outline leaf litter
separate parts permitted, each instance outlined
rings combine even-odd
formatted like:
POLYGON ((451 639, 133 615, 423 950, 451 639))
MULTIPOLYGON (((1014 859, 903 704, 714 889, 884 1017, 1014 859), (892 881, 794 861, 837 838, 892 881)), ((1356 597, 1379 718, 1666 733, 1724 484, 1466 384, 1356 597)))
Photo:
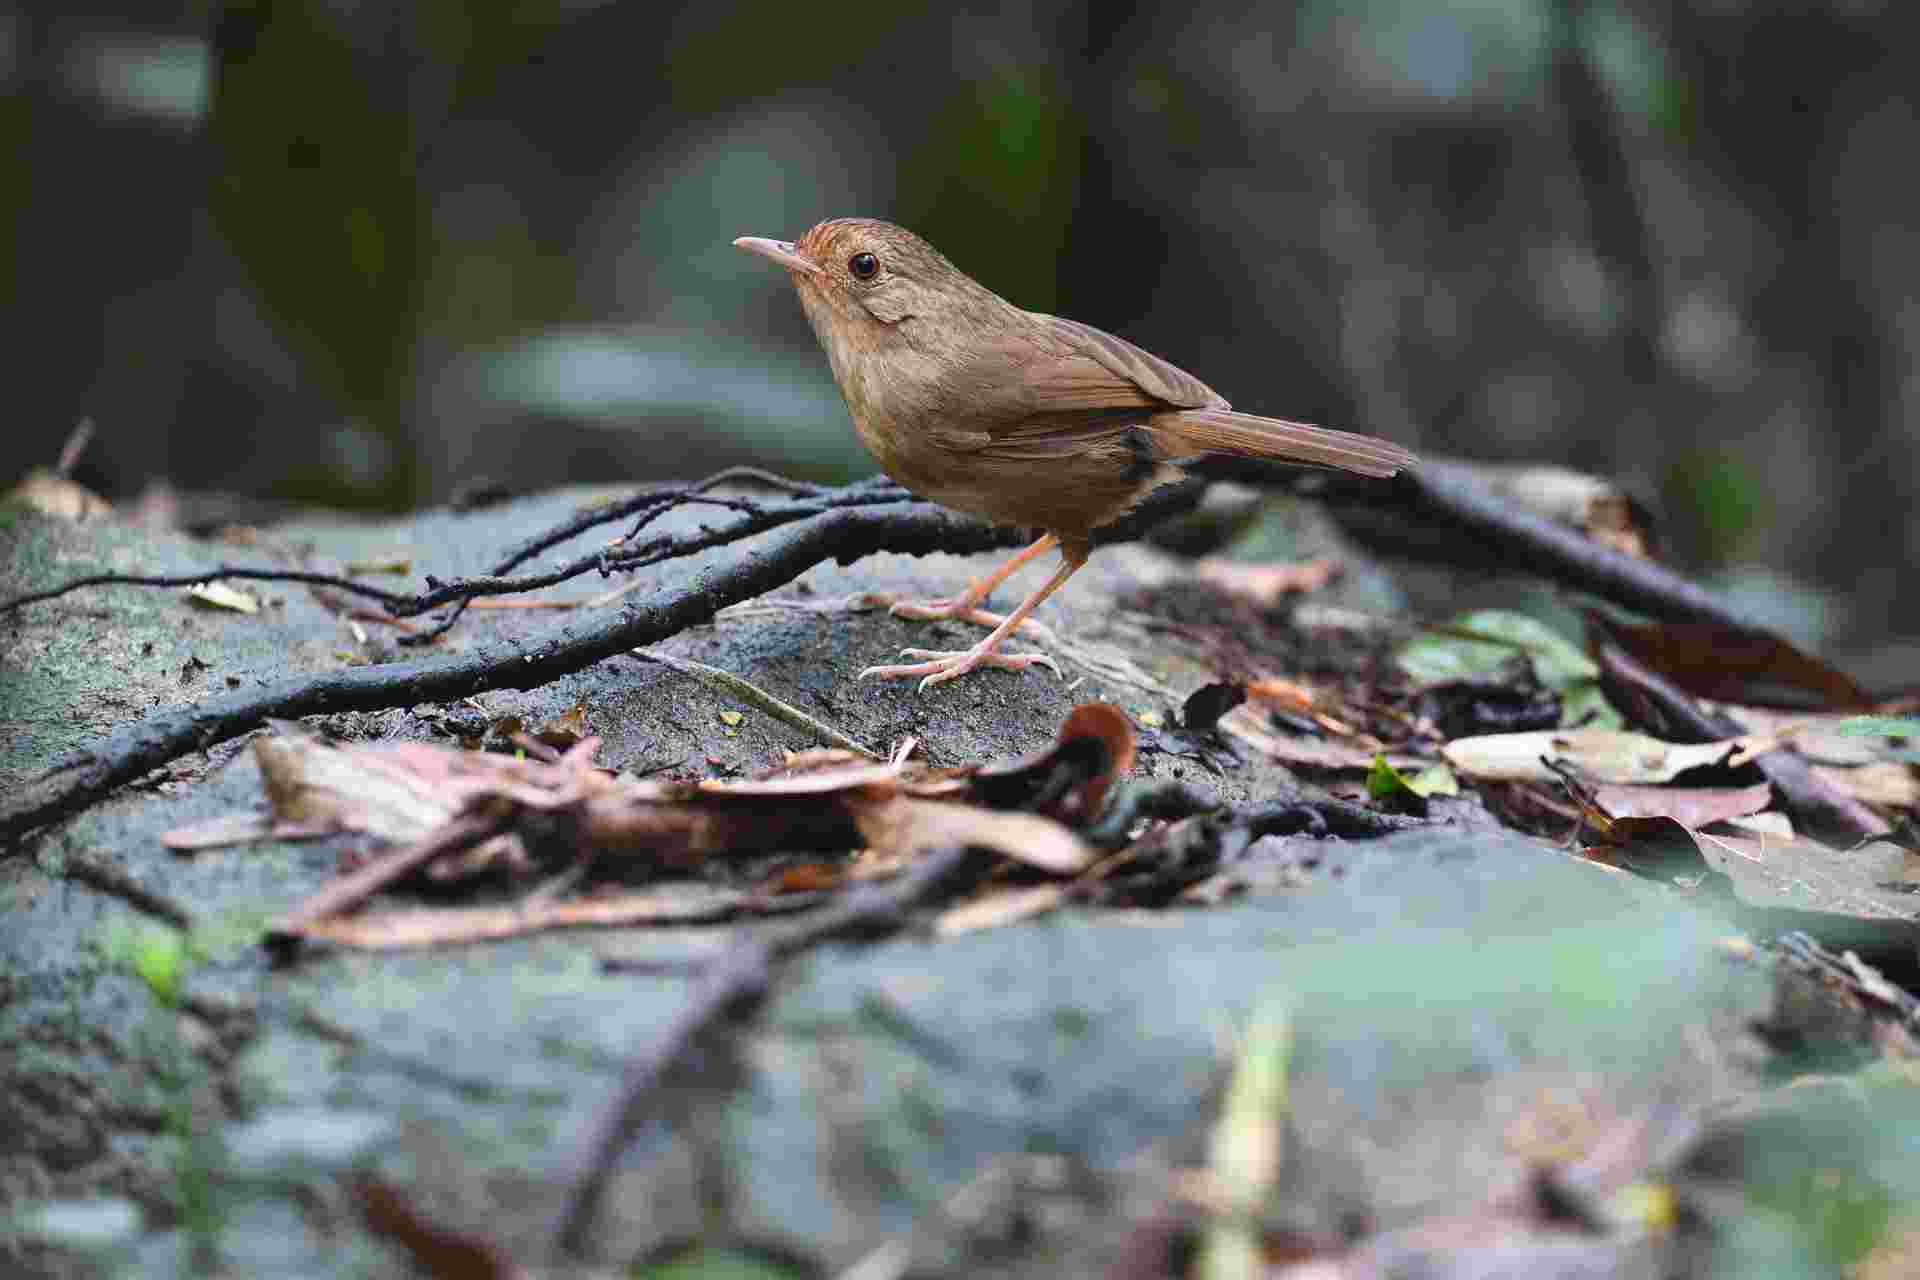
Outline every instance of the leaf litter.
MULTIPOLYGON (((599 739, 585 737, 551 760, 516 757, 417 743, 328 744, 288 728, 254 743, 273 817, 250 828, 270 836, 352 830, 393 846, 333 880, 270 927, 280 944, 302 939, 380 950, 494 940, 556 928, 707 921, 796 910, 845 879, 885 878, 933 849, 964 847, 988 851, 1028 875, 1071 878, 1092 866, 1100 851, 1078 832, 1102 812, 1109 789, 1133 765, 1133 730, 1123 711, 1098 702, 1074 709, 1054 745, 1018 760, 941 770, 903 759, 877 764, 845 750, 803 752, 751 779, 679 781, 619 776, 592 764, 599 739), (374 896, 416 879, 471 883, 492 902, 371 907, 374 896), (766 874, 729 884, 770 854, 796 858, 766 874)), ((208 836, 236 829, 232 818, 169 834, 174 848, 202 847, 208 836)))

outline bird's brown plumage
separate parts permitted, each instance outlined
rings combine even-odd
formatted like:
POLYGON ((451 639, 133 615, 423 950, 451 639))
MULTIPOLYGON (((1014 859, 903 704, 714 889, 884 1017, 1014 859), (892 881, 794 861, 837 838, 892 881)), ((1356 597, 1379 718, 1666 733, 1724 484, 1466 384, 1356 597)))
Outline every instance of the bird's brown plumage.
POLYGON ((1404 448, 1370 437, 1232 411, 1229 401, 1189 373, 1117 336, 1076 321, 1019 309, 969 278, 923 240, 902 228, 878 220, 850 218, 818 223, 791 248, 819 268, 817 275, 795 271, 792 278, 845 396, 858 434, 886 472, 922 497, 1002 523, 1041 527, 1073 540, 1120 516, 1153 487, 1178 477, 1177 460, 1218 452, 1387 477, 1415 460, 1404 448), (861 253, 873 253, 880 271, 873 281, 858 280, 846 264, 861 253))
MULTIPOLYGON (((888 475, 926 499, 997 522, 1041 528, 1058 538, 1069 567, 1015 612, 1014 624, 1085 559, 1091 531, 1120 517, 1154 487, 1180 477, 1180 461, 1215 452, 1387 478, 1416 461, 1408 450, 1372 437, 1235 412, 1226 399, 1186 371, 1118 337, 1076 321, 1020 309, 965 275, 929 244, 903 228, 873 219, 843 218, 819 223, 793 244, 745 238, 735 242, 786 267, 828 357, 860 438, 888 475)), ((1002 626, 975 653, 979 662, 1010 628, 1002 626)), ((876 668, 884 674, 906 674, 909 668, 876 668)))

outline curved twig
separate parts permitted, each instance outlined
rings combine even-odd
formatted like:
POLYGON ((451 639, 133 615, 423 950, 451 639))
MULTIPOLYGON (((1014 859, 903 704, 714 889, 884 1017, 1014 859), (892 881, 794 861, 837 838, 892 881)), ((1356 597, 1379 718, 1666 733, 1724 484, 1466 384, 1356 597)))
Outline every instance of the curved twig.
MULTIPOLYGON (((542 590, 593 572, 605 576, 688 556, 832 510, 861 506, 906 504, 915 500, 912 494, 891 484, 861 483, 768 506, 743 499, 708 496, 698 491, 718 478, 689 487, 646 491, 630 499, 586 512, 514 550, 490 574, 445 582, 426 574, 427 591, 408 595, 371 587, 344 576, 307 571, 225 566, 179 575, 101 574, 75 579, 50 589, 0 601, 0 614, 99 585, 131 585, 153 587, 193 586, 220 579, 286 582, 323 586, 380 601, 396 619, 416 616, 446 604, 464 605, 476 598, 542 590), (545 573, 507 577, 508 570, 553 545, 594 526, 641 512, 634 534, 671 507, 701 502, 741 512, 744 518, 725 527, 686 536, 661 536, 639 543, 598 550, 545 573)), ((439 634, 451 623, 451 618, 428 633, 410 638, 416 644, 439 634)))
MULTIPOLYGON (((931 504, 887 499, 894 506, 842 505, 849 497, 872 499, 876 494, 839 492, 818 502, 805 518, 793 519, 788 509, 770 510, 763 519, 786 525, 772 540, 691 586, 661 588, 600 619, 560 624, 519 640, 475 646, 471 651, 287 679, 148 717, 57 763, 39 778, 0 800, 0 842, 77 811, 94 798, 184 753, 204 749, 257 727, 266 720, 354 710, 367 711, 461 698, 496 688, 532 689, 632 648, 650 645, 710 620, 721 608, 771 592, 827 559, 848 563, 878 551, 972 553, 1022 545, 1024 531, 989 527, 931 504)), ((1192 504, 1200 486, 1189 484, 1160 489, 1134 515, 1105 531, 1107 541, 1136 537, 1150 524, 1192 504)), ((674 541, 674 555, 737 541, 759 530, 759 517, 711 533, 674 541)), ((654 558, 670 558, 665 547, 654 558)))
POLYGON ((1392 485, 1349 483, 1346 477, 1325 476, 1328 496, 1361 518, 1365 528, 1356 531, 1369 546, 1386 553, 1458 565, 1463 558, 1459 550, 1435 539, 1436 529, 1451 532, 1472 546, 1484 562, 1504 572, 1530 573, 1664 621, 1707 621, 1751 629, 1768 630, 1708 590, 1657 563, 1623 554, 1564 525, 1521 508, 1495 493, 1461 463, 1425 458, 1415 470, 1402 473, 1392 485))

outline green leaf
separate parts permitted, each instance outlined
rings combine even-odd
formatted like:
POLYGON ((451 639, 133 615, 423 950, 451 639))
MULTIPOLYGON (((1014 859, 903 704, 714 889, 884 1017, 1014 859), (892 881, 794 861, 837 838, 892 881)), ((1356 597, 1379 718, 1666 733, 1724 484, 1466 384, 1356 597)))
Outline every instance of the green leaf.
POLYGON ((1483 610, 1454 619, 1446 633, 1425 632, 1404 647, 1396 658, 1404 671, 1423 684, 1494 675, 1516 652, 1529 658, 1540 681, 1546 687, 1561 692, 1578 682, 1595 680, 1600 672, 1579 647, 1533 617, 1508 611, 1483 610))
POLYGON ((156 1003, 171 1008, 177 1004, 183 979, 189 964, 188 944, 183 935, 174 930, 158 930, 143 934, 132 946, 131 968, 146 986, 156 1003))
POLYGON ((799 1280, 802 1273, 791 1267, 777 1264, 758 1256, 733 1249, 712 1249, 701 1246, 671 1259, 639 1267, 630 1273, 637 1280, 773 1280, 799 1280))
POLYGON ((1406 779, 1406 784, 1414 793, 1423 797, 1438 795, 1454 796, 1459 794, 1459 784, 1451 768, 1443 763, 1435 763, 1406 779))
POLYGON ((1561 726, 1568 727, 1579 725, 1618 729, 1625 728, 1625 719, 1606 699, 1597 681, 1577 683, 1562 692, 1561 726))
POLYGON ((1383 755, 1376 754, 1368 771, 1365 784, 1368 797, 1375 800, 1384 800, 1402 791, 1411 791, 1402 775, 1387 762, 1383 755))
POLYGON ((1450 767, 1443 763, 1437 763, 1408 776, 1395 768, 1381 754, 1374 757, 1366 781, 1366 789, 1371 799, 1384 800, 1403 792, 1422 799, 1435 795, 1458 795, 1458 782, 1450 767))
POLYGON ((1841 735, 1857 736, 1920 738, 1920 718, 1907 717, 1856 716, 1841 720, 1832 726, 1832 731, 1841 735))

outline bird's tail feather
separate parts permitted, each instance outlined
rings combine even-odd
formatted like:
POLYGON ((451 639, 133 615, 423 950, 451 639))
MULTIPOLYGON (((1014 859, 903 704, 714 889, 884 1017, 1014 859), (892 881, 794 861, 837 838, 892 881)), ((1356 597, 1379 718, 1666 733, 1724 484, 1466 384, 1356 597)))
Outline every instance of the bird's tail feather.
POLYGON ((1369 436, 1224 410, 1203 408, 1154 415, 1148 423, 1168 458, 1210 453, 1222 453, 1300 465, 1327 467, 1375 477, 1389 477, 1418 461, 1412 453, 1394 443, 1369 436))

